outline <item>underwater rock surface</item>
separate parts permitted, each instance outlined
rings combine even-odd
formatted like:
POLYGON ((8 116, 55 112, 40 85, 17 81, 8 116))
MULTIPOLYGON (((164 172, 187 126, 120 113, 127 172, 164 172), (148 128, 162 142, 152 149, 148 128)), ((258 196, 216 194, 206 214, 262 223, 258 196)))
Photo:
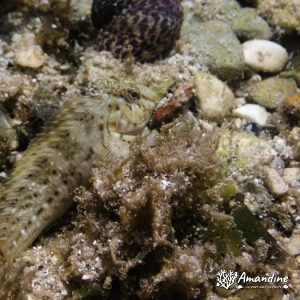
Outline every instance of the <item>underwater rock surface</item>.
MULTIPOLYGON (((130 146, 130 155, 123 161, 104 162, 96 159, 91 160, 85 178, 73 187, 69 200, 73 203, 68 212, 42 234, 10 264, 0 258, 0 299, 10 300, 21 299, 212 299, 296 299, 300 296, 299 281, 300 130, 299 121, 299 49, 296 37, 298 8, 293 1, 183 0, 184 18, 180 37, 166 56, 149 63, 141 63, 130 57, 124 60, 114 58, 110 51, 96 51, 94 46, 98 33, 91 21, 91 0, 78 1, 36 0, 3 0, 0 9, 0 186, 5 185, 14 169, 60 109, 75 99, 100 98, 103 92, 138 102, 141 94, 150 98, 156 95, 159 103, 149 124, 130 146), (284 62, 271 74, 263 71, 267 66, 263 60, 261 69, 251 68, 243 52, 243 44, 254 39, 271 40, 284 48, 284 62), (266 276, 273 273, 288 277, 288 289, 238 289, 235 284, 227 290, 217 285, 217 272, 229 270, 250 276, 266 276), (30 59, 24 62, 16 59, 24 50, 30 59), (205 74, 205 84, 199 80, 199 74, 205 74)), ((98 141, 86 134, 89 143, 96 147, 98 141)), ((61 187, 59 179, 51 192, 61 187)))

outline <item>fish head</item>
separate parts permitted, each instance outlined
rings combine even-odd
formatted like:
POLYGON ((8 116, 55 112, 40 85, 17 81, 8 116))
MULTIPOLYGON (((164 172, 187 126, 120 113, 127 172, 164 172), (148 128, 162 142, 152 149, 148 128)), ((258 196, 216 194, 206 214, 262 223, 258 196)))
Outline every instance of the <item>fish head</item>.
POLYGON ((167 93, 169 88, 175 83, 173 81, 167 80, 157 85, 151 86, 147 86, 126 80, 117 88, 115 88, 113 92, 114 96, 113 100, 109 104, 109 114, 107 120, 107 128, 111 131, 113 131, 123 135, 136 135, 142 132, 147 125, 155 109, 161 102, 167 93))

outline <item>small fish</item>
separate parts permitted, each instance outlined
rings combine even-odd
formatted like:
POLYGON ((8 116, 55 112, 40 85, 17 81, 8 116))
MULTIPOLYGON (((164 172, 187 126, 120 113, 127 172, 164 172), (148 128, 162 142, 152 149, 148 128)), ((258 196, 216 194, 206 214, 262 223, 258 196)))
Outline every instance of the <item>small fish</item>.
POLYGON ((122 161, 130 152, 130 144, 145 128, 154 109, 162 96, 150 88, 139 85, 126 84, 126 88, 113 88, 109 94, 104 93, 97 98, 78 98, 65 104, 55 117, 47 130, 38 136, 25 152, 10 175, 9 180, 0 187, 0 253, 6 261, 11 261, 30 245, 41 233, 48 226, 65 213, 72 203, 72 193, 75 187, 87 184, 88 176, 94 160, 108 165, 113 161, 122 161))
POLYGON ((180 0, 95 0, 93 2, 91 15, 93 24, 99 31, 96 43, 96 47, 99 51, 104 50, 111 51, 115 57, 122 58, 132 55, 139 60, 144 61, 150 61, 166 54, 173 48, 180 35, 180 31, 183 19, 183 9, 180 0))

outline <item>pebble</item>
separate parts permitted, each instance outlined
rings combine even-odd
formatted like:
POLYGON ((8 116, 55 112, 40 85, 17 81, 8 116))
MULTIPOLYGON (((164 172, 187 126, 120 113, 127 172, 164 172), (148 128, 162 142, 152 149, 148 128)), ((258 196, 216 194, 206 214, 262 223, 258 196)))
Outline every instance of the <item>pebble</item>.
POLYGON ((259 82, 254 82, 250 83, 247 89, 248 94, 250 99, 254 102, 267 108, 274 109, 279 108, 283 104, 283 100, 287 97, 296 93, 297 91, 297 87, 295 81, 292 79, 287 79, 276 77, 270 77, 270 78, 263 80, 259 82))
POLYGON ((225 116, 229 114, 230 111, 235 103, 235 99, 234 95, 227 85, 220 80, 216 77, 208 73, 202 72, 198 72, 195 77, 196 97, 198 101, 199 108, 203 117, 209 120, 220 122, 224 119, 225 116))
POLYGON ((288 184, 292 187, 300 187, 300 168, 294 167, 292 168, 286 168, 284 171, 283 178, 287 184, 288 184))
POLYGON ((300 161, 300 127, 295 127, 291 129, 288 138, 288 140, 293 150, 294 159, 300 161))
POLYGON ((300 118, 300 93, 299 93, 292 95, 285 98, 283 102, 283 107, 290 113, 300 118))
POLYGON ((285 168, 283 178, 285 181, 290 187, 289 191, 289 195, 294 196, 299 206, 300 204, 300 168, 296 167, 285 168))
POLYGON ((274 42, 266 40, 260 40, 252 40, 248 41, 243 44, 243 51, 244 55, 245 63, 253 69, 259 72, 276 73, 280 72, 286 64, 288 59, 288 54, 285 48, 278 44, 274 42))
POLYGON ((279 174, 275 169, 269 167, 265 167, 264 169, 265 173, 265 179, 268 187, 273 196, 281 196, 287 193, 289 189, 289 187, 282 178, 279 174))
POLYGON ((289 254, 293 256, 298 255, 300 254, 300 234, 293 234, 286 245, 286 249, 289 254))
POLYGON ((15 52, 15 61, 18 66, 25 67, 35 69, 40 68, 46 61, 47 57, 40 46, 37 43, 35 35, 32 33, 25 33, 21 35, 16 33, 13 37, 15 52))
POLYGON ((265 126, 267 122, 269 115, 265 108, 259 105, 255 104, 247 104, 245 105, 240 107, 234 110, 233 115, 247 120, 257 124, 260 126, 265 126))

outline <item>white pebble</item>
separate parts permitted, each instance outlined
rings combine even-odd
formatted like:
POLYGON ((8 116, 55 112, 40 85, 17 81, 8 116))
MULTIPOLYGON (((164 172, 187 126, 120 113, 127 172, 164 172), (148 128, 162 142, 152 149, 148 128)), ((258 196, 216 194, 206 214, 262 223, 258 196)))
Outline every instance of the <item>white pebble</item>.
POLYGON ((251 40, 243 43, 243 51, 244 55, 245 63, 252 68, 257 71, 272 73, 276 73, 281 71, 284 67, 287 62, 288 58, 288 54, 285 48, 278 44, 274 42, 266 40, 251 40))
POLYGON ((242 118, 255 123, 261 126, 265 126, 269 115, 265 108, 259 105, 253 104, 246 104, 234 110, 233 115, 242 118))

